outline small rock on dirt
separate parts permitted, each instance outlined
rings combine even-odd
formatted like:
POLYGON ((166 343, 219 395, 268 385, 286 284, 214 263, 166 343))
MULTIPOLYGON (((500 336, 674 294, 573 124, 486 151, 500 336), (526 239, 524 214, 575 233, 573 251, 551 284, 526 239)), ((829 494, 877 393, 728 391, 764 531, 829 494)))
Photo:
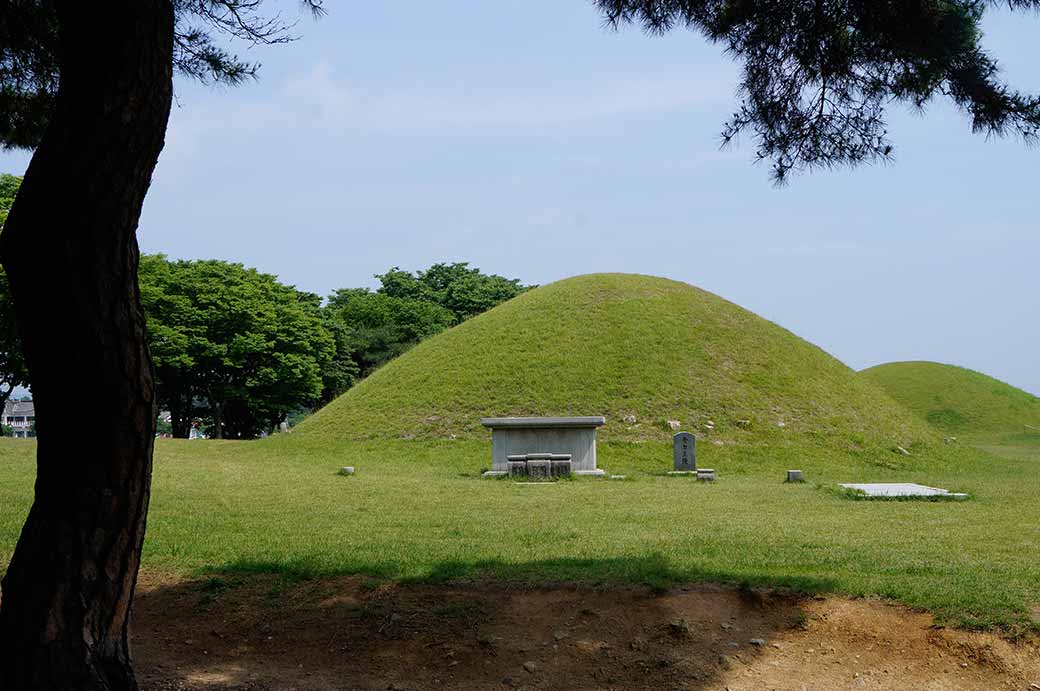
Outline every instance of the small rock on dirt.
POLYGON ((760 638, 753 638, 748 642, 754 646, 761 647, 765 645, 766 641, 760 638))
POLYGON ((523 664, 523 669, 529 673, 534 674, 538 670, 538 666, 536 662, 532 661, 528 661, 523 664))

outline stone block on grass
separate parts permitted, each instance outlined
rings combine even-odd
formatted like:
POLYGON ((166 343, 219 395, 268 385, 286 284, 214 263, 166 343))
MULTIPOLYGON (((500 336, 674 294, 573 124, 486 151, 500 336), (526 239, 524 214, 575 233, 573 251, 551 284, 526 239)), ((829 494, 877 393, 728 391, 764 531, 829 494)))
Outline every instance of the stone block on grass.
POLYGON ((571 475, 572 470, 571 465, 571 460, 551 460, 551 473, 553 477, 566 477, 571 475))
POLYGON ((552 464, 551 460, 529 460, 526 465, 528 477, 533 480, 547 480, 551 478, 551 469, 552 464))

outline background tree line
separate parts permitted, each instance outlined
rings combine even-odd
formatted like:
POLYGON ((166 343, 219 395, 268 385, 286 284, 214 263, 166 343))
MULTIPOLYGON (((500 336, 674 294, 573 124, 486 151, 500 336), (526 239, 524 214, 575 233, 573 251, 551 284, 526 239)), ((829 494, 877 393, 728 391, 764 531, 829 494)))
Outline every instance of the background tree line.
MULTIPOLYGON (((28 386, 29 376, 16 326, 16 322, 7 274, 0 268, 0 413, 16 388, 28 386)), ((21 178, 8 174, 0 174, 0 229, 1 231, 20 185, 21 178)), ((10 436, 10 430, 0 425, 0 436, 10 436)))
MULTIPOLYGON (((141 257, 139 283, 148 329, 148 344, 154 361, 159 406, 170 413, 169 425, 160 420, 159 430, 185 439, 196 421, 200 420, 208 435, 217 438, 254 438, 289 418, 297 419, 346 391, 358 380, 417 343, 529 289, 517 280, 483 273, 465 263, 440 263, 413 273, 395 267, 378 276, 380 287, 338 289, 324 303, 320 296, 279 282, 276 276, 221 260, 171 260, 161 254, 141 257)), ((0 409, 16 387, 31 384, 22 356, 6 276, 0 270, 0 409)), ((0 226, 17 191, 20 178, 0 174, 0 226)))

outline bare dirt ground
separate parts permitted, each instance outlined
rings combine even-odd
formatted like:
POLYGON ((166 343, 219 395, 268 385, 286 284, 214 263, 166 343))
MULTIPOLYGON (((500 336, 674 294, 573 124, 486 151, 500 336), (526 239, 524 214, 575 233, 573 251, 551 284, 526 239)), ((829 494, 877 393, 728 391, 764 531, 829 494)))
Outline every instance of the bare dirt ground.
POLYGON ((441 586, 384 584, 354 577, 289 584, 275 576, 176 582, 143 575, 134 624, 134 654, 142 688, 148 691, 301 690, 428 691, 436 689, 511 690, 783 690, 878 689, 955 690, 1040 689, 1040 638, 1010 642, 996 635, 935 628, 930 616, 883 602, 832 597, 815 598, 701 585, 681 587, 660 595, 643 588, 600 589, 561 587, 526 590, 494 583, 441 586))

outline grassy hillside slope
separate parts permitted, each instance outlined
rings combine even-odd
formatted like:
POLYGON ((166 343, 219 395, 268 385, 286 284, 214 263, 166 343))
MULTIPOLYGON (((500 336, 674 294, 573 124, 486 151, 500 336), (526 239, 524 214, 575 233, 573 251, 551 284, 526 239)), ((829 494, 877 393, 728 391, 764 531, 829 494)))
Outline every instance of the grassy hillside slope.
POLYGON ((425 342, 372 375, 298 427, 300 433, 338 439, 417 438, 486 438, 478 419, 487 416, 530 415, 606 415, 608 422, 600 438, 631 441, 669 438, 666 420, 680 420, 684 428, 716 442, 781 444, 794 439, 852 450, 911 445, 933 439, 933 432, 865 380, 825 352, 776 325, 717 296, 684 283, 639 275, 598 274, 575 277, 536 289, 425 342), (637 422, 624 422, 632 414, 637 422))
POLYGON ((876 366, 861 372, 861 377, 883 389, 894 399, 917 415, 945 433, 967 437, 1015 435, 1040 438, 1040 398, 989 376, 961 367, 931 362, 896 362, 876 366))

